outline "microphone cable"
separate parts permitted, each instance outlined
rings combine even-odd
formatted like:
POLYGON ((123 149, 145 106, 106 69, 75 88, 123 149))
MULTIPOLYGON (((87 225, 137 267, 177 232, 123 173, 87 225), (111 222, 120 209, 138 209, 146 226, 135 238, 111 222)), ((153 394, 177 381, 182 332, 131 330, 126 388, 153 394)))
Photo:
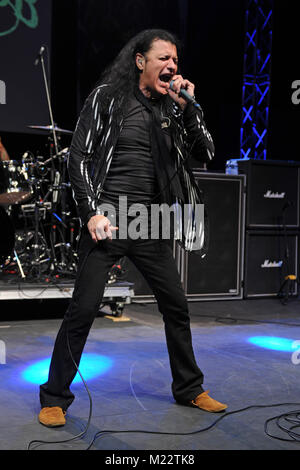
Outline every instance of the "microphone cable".
MULTIPOLYGON (((227 412, 227 411, 209 425, 203 428, 188 432, 174 432, 150 431, 137 429, 133 430, 103 430, 96 432, 85 450, 90 450, 98 438, 102 437, 106 434, 131 434, 135 433, 140 434, 144 434, 172 436, 190 436, 202 433, 211 429, 217 425, 221 421, 227 417, 253 409, 257 409, 272 408, 284 406, 300 406, 300 403, 288 402, 280 403, 256 405, 251 405, 235 410, 227 412)), ((300 409, 299 409, 272 417, 267 419, 264 424, 264 431, 267 436, 281 441, 290 442, 300 442, 300 433, 298 433, 293 429, 300 428, 300 409), (278 425, 277 426, 282 432, 287 433, 290 438, 283 438, 274 434, 269 431, 269 425, 274 422, 278 425), (281 423, 284 421, 290 425, 289 428, 281 423)), ((73 437, 68 439, 52 441, 38 440, 32 440, 28 445, 28 450, 31 450, 31 446, 34 444, 61 444, 70 442, 84 437, 88 430, 91 422, 92 412, 92 398, 90 392, 86 383, 73 356, 69 342, 68 327, 66 333, 67 339, 67 343, 70 356, 87 392, 89 399, 89 413, 87 423, 83 431, 73 437)))
MULTIPOLYGON (((86 450, 90 449, 98 437, 103 437, 104 434, 126 434, 133 433, 144 434, 178 436, 189 436, 199 434, 209 430, 226 417, 253 409, 259 409, 284 406, 300 406, 300 403, 278 403, 266 405, 252 405, 228 412, 224 412, 224 414, 218 418, 209 425, 203 428, 189 432, 169 432, 157 431, 135 430, 106 430, 98 431, 89 445, 86 450)), ((294 442, 300 442, 300 433, 296 433, 293 429, 300 426, 300 408, 299 410, 283 414, 267 419, 264 426, 264 432, 269 437, 283 441, 294 442), (283 431, 288 433, 291 439, 282 438, 269 432, 268 427, 272 421, 276 421, 279 428, 283 431), (284 419, 294 425, 289 429, 279 424, 280 419, 284 419)))

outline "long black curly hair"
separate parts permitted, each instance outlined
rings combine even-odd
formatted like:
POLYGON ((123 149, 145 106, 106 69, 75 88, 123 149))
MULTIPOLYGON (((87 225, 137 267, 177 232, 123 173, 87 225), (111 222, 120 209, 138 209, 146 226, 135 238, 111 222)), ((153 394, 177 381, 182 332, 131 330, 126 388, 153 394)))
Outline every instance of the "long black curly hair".
POLYGON ((97 82, 97 86, 105 84, 109 86, 103 87, 103 105, 107 107, 114 97, 120 109, 124 106, 124 100, 134 89, 138 85, 140 72, 135 63, 135 58, 137 53, 144 55, 150 50, 152 45, 155 40, 163 40, 171 43, 176 46, 179 58, 182 51, 182 46, 176 35, 166 30, 160 29, 149 29, 140 32, 130 40, 121 50, 115 59, 104 71, 97 82))

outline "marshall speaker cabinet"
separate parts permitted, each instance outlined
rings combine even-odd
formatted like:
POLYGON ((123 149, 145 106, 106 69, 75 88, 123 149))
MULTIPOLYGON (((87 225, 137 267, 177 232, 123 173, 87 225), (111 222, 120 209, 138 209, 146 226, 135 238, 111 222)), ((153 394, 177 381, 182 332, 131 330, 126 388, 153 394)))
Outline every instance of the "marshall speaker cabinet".
POLYGON ((277 228, 284 225, 288 228, 298 228, 299 224, 299 164, 279 161, 253 160, 238 160, 238 172, 247 175, 247 193, 246 226, 250 229, 258 229, 277 228))
MULTIPOLYGON (((252 297, 273 296, 278 295, 282 286, 287 276, 298 276, 298 268, 297 264, 298 254, 298 234, 294 232, 272 231, 263 231, 257 232, 247 231, 246 235, 245 278, 245 284, 244 295, 248 298, 252 297)), ((297 283, 295 282, 292 286, 291 295, 297 295, 297 283)))
POLYGON ((243 279, 244 230, 245 194, 245 176, 239 175, 228 175, 221 173, 205 173, 194 171, 194 175, 198 186, 202 190, 209 221, 209 243, 207 255, 202 260, 199 255, 182 251, 181 266, 182 279, 186 294, 189 301, 228 299, 240 299, 243 295, 242 283, 243 279))

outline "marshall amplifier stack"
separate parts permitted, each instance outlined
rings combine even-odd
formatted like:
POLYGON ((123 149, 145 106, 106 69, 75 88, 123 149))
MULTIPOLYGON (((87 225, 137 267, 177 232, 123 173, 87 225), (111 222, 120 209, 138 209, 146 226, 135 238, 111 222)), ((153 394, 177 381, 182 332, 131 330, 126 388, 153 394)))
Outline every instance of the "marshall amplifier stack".
POLYGON ((299 164, 290 162, 251 160, 238 160, 238 174, 245 174, 247 183, 245 247, 244 282, 244 297, 275 296, 288 285, 290 290, 289 294, 297 295, 297 282, 289 282, 297 277, 298 264, 299 208, 299 164))

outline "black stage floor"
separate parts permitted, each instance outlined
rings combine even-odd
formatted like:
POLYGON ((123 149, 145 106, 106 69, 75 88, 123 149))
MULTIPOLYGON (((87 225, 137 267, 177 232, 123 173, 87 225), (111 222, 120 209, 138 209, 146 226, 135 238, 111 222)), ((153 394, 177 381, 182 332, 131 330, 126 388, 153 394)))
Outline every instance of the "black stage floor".
POLYGON ((155 304, 132 304, 127 306, 119 320, 109 316, 99 316, 95 321, 85 348, 85 357, 94 358, 98 354, 96 369, 103 358, 106 362, 103 370, 90 380, 86 377, 87 391, 81 380, 71 387, 77 398, 68 410, 66 427, 49 429, 39 424, 37 418, 39 410, 38 383, 40 377, 29 376, 30 368, 36 362, 50 357, 54 340, 67 304, 67 300, 19 301, 1 301, 0 344, 1 391, 0 408, 0 450, 26 450, 31 440, 56 441, 70 440, 86 429, 90 411, 89 391, 92 402, 92 412, 88 430, 81 439, 51 444, 32 443, 31 450, 82 450, 87 448, 95 435, 101 431, 117 431, 98 435, 90 450, 155 450, 184 451, 219 450, 300 450, 300 443, 282 430, 272 421, 268 429, 271 434, 290 441, 276 439, 267 435, 264 428, 266 420, 284 413, 298 411, 298 424, 300 411, 299 377, 300 369, 300 345, 292 351, 289 347, 291 341, 300 341, 300 299, 291 299, 286 306, 273 298, 268 299, 196 302, 190 302, 191 319, 194 349, 198 364, 205 374, 205 389, 209 389, 212 396, 229 405, 225 413, 213 414, 176 404, 171 393, 171 377, 162 320, 155 304), (253 337, 265 337, 272 339, 271 350, 248 342, 253 337), (272 349, 277 347, 278 337, 285 341, 286 350, 272 349), (221 417, 223 418, 209 429, 202 431, 221 417), (237 413, 229 413, 248 407, 252 407, 237 413), (272 404, 283 404, 274 408, 272 404))

